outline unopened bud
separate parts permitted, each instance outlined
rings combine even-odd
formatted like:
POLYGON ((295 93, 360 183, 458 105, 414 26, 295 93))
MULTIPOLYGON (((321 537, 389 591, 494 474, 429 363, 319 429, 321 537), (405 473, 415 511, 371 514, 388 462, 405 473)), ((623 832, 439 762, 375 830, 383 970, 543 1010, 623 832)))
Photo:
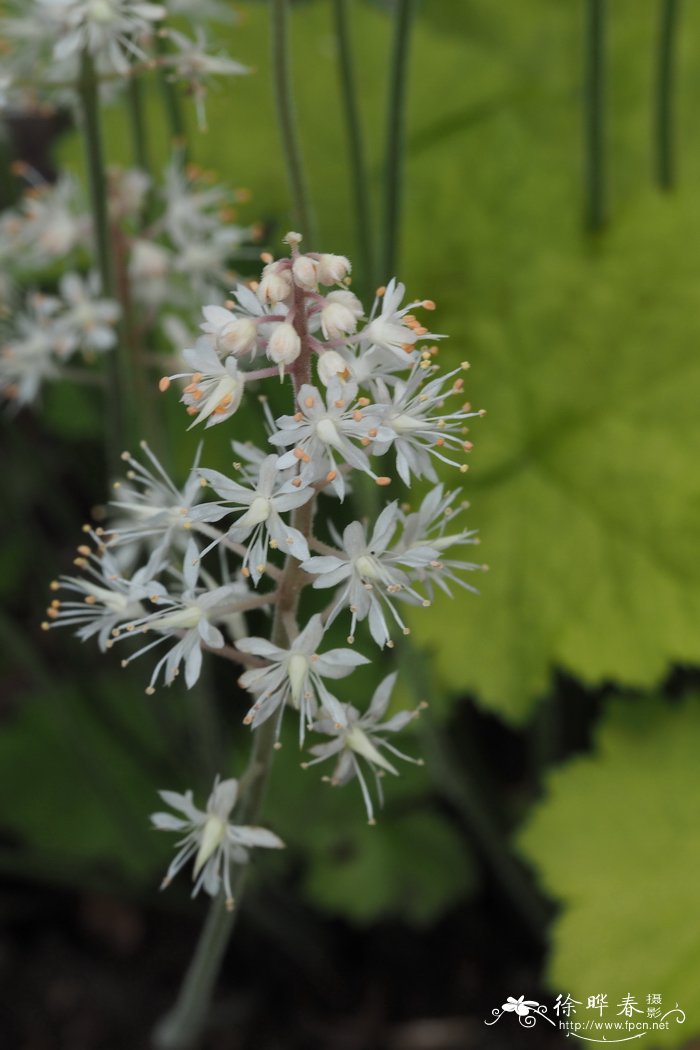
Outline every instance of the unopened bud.
POLYGON ((316 290, 318 283, 318 264, 308 256, 300 255, 295 260, 292 267, 292 270, 295 282, 301 287, 309 291, 316 290))
POLYGON ((276 364, 289 365, 297 359, 301 351, 301 339, 291 324, 284 322, 276 326, 269 340, 267 348, 267 357, 276 364))
POLYGON ((351 264, 347 258, 339 255, 329 254, 322 254, 319 259, 318 264, 318 279, 321 284, 328 285, 340 283, 346 278, 351 271, 351 264))
POLYGON ((280 269, 280 262, 275 262, 265 266, 262 272, 262 278, 256 290, 257 295, 261 302, 268 304, 278 303, 284 301, 292 295, 292 284, 288 270, 280 269))

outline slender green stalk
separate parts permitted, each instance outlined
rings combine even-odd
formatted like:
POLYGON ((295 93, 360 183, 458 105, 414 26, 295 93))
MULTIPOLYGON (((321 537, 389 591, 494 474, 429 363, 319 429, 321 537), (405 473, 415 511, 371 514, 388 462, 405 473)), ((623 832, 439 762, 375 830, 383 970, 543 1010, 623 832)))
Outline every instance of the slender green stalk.
POLYGON ((660 17, 658 47, 658 61, 656 91, 655 133, 656 147, 656 176, 660 188, 667 191, 673 188, 675 180, 674 145, 674 117, 673 94, 675 75, 674 57, 678 32, 679 0, 660 0, 660 17))
MULTIPOLYGON (((170 79, 167 67, 160 64, 158 71, 158 77, 162 101, 171 138, 180 150, 182 162, 187 163, 189 153, 187 127, 183 111, 181 98, 176 83, 170 79)), ((160 59, 167 55, 166 37, 156 33, 155 39, 157 52, 160 59)))
POLYGON ((99 105, 99 85, 91 55, 85 50, 82 55, 80 91, 84 120, 84 135, 87 167, 94 233, 94 243, 102 295, 113 297, 115 293, 114 269, 110 239, 104 155, 99 105))
POLYGON ((604 118, 605 87, 604 76, 605 20, 605 0, 586 0, 585 69, 584 100, 585 115, 584 126, 585 184, 584 219, 587 230, 596 231, 603 226, 605 219, 605 163, 604 118))
POLYGON ((292 199, 292 209, 293 219, 310 250, 317 244, 315 221, 308 193, 296 123, 289 54, 289 0, 271 0, 271 31, 273 80, 282 147, 292 199))
POLYGON ((347 0, 334 0, 334 17, 339 63, 341 100, 347 134, 350 163, 351 187, 353 193, 359 254, 362 267, 363 279, 360 285, 373 290, 375 285, 370 196, 361 125, 357 104, 348 19, 347 0))
POLYGON ((133 76, 128 80, 127 91, 127 100, 133 149, 134 160, 138 168, 150 174, 149 156, 146 129, 144 115, 144 99, 143 84, 139 76, 133 76))
MULTIPOLYGON (((95 254, 102 295, 111 298, 116 298, 115 270, 110 233, 105 166, 100 115, 99 84, 91 54, 86 49, 82 54, 79 90, 83 114, 85 154, 90 196, 95 254)), ((108 394, 106 409, 108 459, 112 472, 118 469, 120 455, 129 433, 129 393, 131 385, 129 364, 123 343, 123 333, 120 329, 117 345, 110 357, 109 381, 113 388, 108 394)))
MULTIPOLYGON (((153 1041, 157 1050, 188 1050, 200 1036, 207 1017, 224 954, 235 923, 236 912, 227 912, 221 893, 212 903, 194 955, 174 1007, 161 1021, 154 1032, 153 1041)), ((258 818, 272 766, 276 736, 276 720, 270 717, 254 734, 251 756, 239 784, 239 802, 234 810, 233 819, 238 824, 254 823, 258 818)), ((290 617, 294 618, 305 581, 300 562, 288 554, 280 581, 270 640, 278 646, 288 646, 291 640, 287 626, 290 617)), ((302 341, 302 353, 292 374, 295 397, 302 384, 310 382, 311 374, 309 337, 302 297, 297 304, 294 323, 302 341)), ((293 512, 291 525, 307 537, 311 534, 315 500, 311 500, 293 512)), ((239 905, 246 877, 246 865, 239 865, 234 871, 231 883, 233 896, 239 905)))
POLYGON ((381 261, 381 277, 387 279, 394 275, 399 251, 399 230, 401 214, 405 113, 410 38, 413 10, 413 0, 396 0, 394 31, 390 71, 384 169, 384 222, 381 261))

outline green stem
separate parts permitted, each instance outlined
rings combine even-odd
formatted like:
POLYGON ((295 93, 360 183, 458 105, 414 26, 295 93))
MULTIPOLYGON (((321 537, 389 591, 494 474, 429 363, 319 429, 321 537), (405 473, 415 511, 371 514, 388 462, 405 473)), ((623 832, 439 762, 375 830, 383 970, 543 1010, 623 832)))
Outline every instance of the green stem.
POLYGON ((394 275, 399 251, 399 228, 401 213, 405 112, 407 88, 408 61, 413 8, 413 0, 396 0, 396 9, 389 86, 384 173, 384 221, 381 279, 387 279, 394 275))
POLYGON ((347 0, 334 0, 334 15, 339 64, 341 100, 347 132, 352 189, 356 216, 356 224, 359 251, 364 279, 359 284, 369 289, 374 289, 375 283, 373 257, 371 211, 368 180, 360 119, 356 99, 347 8, 347 0))
MULTIPOLYGON (((208 1014, 215 986, 228 942, 233 929, 237 911, 226 912, 223 894, 213 900, 191 963, 174 1007, 161 1021, 154 1032, 153 1042, 157 1050, 188 1050, 200 1036, 208 1014)), ((273 761, 276 736, 276 718, 269 718, 254 734, 251 756, 239 784, 239 802, 233 814, 233 821, 238 824, 255 823, 260 812, 273 761)), ((271 632, 271 642, 281 647, 289 646, 291 640, 286 627, 289 617, 295 615, 305 581, 300 562, 289 554, 285 560, 271 632)), ((302 351, 292 374, 295 396, 302 385, 311 379, 311 351, 302 294, 298 292, 294 323, 302 341, 302 351)), ((293 511, 291 525, 307 537, 311 535, 314 509, 314 499, 293 511)), ((246 865, 239 865, 234 871, 231 882, 233 895, 239 906, 246 875, 246 865)))
POLYGON ((674 187, 675 171, 673 150, 674 142, 674 120, 673 93, 675 69, 674 64, 674 57, 679 11, 679 0, 661 0, 656 95, 656 170, 658 183, 661 189, 668 191, 674 187))
MULTIPOLYGON (((102 295, 109 298, 116 298, 115 268, 110 234, 104 154, 100 116, 99 84, 91 55, 86 49, 82 55, 79 89, 83 115, 85 152, 92 216, 94 248, 102 295)), ((108 394, 106 412, 108 459, 111 470, 116 473, 119 469, 119 456, 125 445, 129 432, 131 378, 128 358, 125 351, 123 330, 120 326, 117 344, 109 358, 110 366, 109 381, 113 388, 108 394)))
MULTIPOLYGON (((187 163, 189 153, 187 129, 183 111, 181 98, 176 83, 169 78, 168 68, 161 64, 158 71, 158 77, 162 101, 171 138, 178 148, 183 165, 187 163)), ((166 38, 156 33, 156 50, 159 58, 164 58, 167 54, 166 38)))
POLYGON ((103 144, 99 108, 99 85, 91 55, 85 50, 82 56, 80 90, 84 120, 86 158, 94 233, 94 244, 102 294, 113 298, 115 290, 114 270, 110 239, 103 144))
POLYGON ((292 199, 293 218, 310 251, 317 244, 315 222, 307 188, 297 130, 289 55, 288 8, 289 0, 271 0, 271 32, 273 79, 282 147, 292 199))
POLYGON ((145 172, 150 174, 150 168, 146 128, 144 117, 144 101, 143 84, 140 78, 132 75, 127 84, 127 96, 134 160, 138 168, 145 172))
POLYGON ((584 215, 586 228, 596 232, 604 225, 605 216, 604 88, 605 0, 586 0, 586 40, 584 104, 585 108, 584 144, 585 162, 585 194, 584 215))

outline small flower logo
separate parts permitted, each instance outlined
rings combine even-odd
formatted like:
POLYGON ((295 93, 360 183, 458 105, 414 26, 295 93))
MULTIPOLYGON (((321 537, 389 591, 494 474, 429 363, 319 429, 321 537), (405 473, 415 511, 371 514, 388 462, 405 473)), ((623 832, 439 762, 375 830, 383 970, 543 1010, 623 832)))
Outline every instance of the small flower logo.
POLYGON ((526 1000, 522 994, 517 1000, 511 996, 508 996, 507 1000, 502 1006, 503 1012, 512 1012, 520 1016, 527 1016, 530 1012, 530 1010, 538 1008, 540 1004, 538 1002, 530 1000, 526 1000))

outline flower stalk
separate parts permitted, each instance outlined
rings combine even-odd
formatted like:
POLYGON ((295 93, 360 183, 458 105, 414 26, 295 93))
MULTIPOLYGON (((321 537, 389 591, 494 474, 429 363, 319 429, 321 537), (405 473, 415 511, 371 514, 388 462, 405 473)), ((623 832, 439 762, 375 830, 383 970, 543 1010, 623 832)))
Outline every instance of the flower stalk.
POLYGON ((289 0, 271 0, 271 37, 273 80, 282 147, 292 199, 294 220, 305 239, 312 244, 316 241, 315 219, 308 192, 297 128, 291 73, 289 38, 289 0))
POLYGON ((350 164, 351 188, 354 200, 358 246, 364 281, 368 289, 375 288, 371 210, 368 177, 360 118, 357 102, 356 84, 353 68, 347 0, 334 0, 334 20, 338 54, 341 102, 345 121, 350 164))
MULTIPOLYGON (((84 125, 84 142, 92 218, 94 246, 102 296, 115 299, 116 288, 115 265, 112 248, 108 208, 106 172, 99 103, 99 83, 92 55, 86 48, 82 53, 79 89, 84 125)), ((108 396, 106 409, 108 461, 113 472, 118 465, 119 455, 127 442, 131 429, 131 372, 122 331, 118 332, 117 344, 110 360, 110 382, 113 388, 108 396)))
POLYGON ((599 231, 605 223, 605 125, 604 118, 605 96, 605 70, 604 65, 606 0, 586 0, 586 15, 584 95, 584 142, 585 186, 584 219, 586 228, 591 232, 599 231))
POLYGON ((399 250, 401 214, 405 116, 407 93, 410 41, 413 13, 413 0, 396 0, 393 42, 390 68, 384 168, 384 221, 381 272, 389 277, 395 273, 399 250))
POLYGON ((678 34, 679 10, 679 0, 660 0, 660 19, 658 41, 658 55, 655 118, 656 162, 656 176, 659 187, 665 191, 671 190, 675 182, 674 138, 675 134, 674 92, 675 72, 675 52, 678 34))

